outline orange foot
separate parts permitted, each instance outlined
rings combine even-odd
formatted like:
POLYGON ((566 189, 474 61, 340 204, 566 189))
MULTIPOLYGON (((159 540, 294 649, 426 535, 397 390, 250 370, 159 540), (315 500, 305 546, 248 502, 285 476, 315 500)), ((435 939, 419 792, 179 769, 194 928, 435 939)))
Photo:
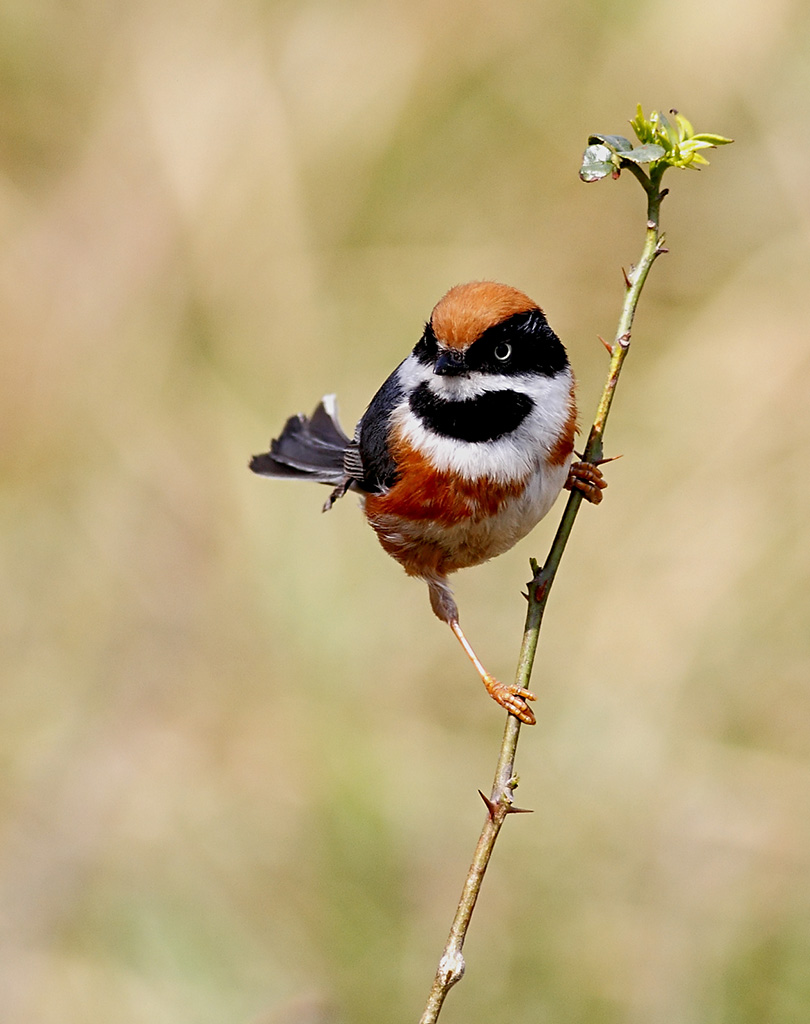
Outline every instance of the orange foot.
POLYGON ((608 486, 598 466, 587 462, 578 462, 571 465, 565 487, 569 490, 579 490, 588 501, 595 504, 600 503, 603 497, 602 491, 608 486))
POLYGON ((516 716, 519 720, 528 725, 536 725, 536 719, 527 702, 536 700, 536 695, 530 691, 516 686, 508 686, 487 673, 481 677, 490 696, 507 711, 516 716))

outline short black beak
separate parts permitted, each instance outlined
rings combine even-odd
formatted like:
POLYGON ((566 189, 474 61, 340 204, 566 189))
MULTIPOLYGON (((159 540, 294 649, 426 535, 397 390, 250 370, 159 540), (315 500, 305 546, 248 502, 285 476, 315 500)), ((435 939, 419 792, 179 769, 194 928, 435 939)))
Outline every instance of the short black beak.
POLYGON ((439 352, 435 364, 433 372, 438 375, 458 376, 467 373, 467 367, 465 358, 463 353, 455 349, 445 349, 439 352))

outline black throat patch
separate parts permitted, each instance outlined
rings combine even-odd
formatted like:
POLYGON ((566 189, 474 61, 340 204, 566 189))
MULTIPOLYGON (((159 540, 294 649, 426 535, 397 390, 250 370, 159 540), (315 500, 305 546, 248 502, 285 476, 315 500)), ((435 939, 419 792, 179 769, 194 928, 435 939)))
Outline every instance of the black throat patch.
POLYGON ((468 442, 479 442, 494 441, 514 431, 531 411, 534 406, 533 400, 526 394, 510 390, 490 391, 471 399, 460 401, 447 401, 436 396, 430 389, 427 383, 423 382, 415 389, 410 398, 410 408, 425 426, 441 436, 468 442))

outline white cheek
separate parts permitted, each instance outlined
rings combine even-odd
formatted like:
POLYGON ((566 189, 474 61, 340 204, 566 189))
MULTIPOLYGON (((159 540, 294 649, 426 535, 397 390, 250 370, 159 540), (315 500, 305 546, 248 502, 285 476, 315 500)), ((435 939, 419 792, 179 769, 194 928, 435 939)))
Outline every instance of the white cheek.
POLYGON ((410 394, 419 385, 425 382, 429 385, 436 376, 430 367, 422 363, 411 353, 400 365, 397 372, 399 379, 405 393, 410 394))

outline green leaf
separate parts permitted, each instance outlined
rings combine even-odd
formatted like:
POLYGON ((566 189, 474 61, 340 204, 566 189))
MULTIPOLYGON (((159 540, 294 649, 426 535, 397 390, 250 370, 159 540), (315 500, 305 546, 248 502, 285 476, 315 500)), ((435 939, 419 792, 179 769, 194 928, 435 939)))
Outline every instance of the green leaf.
POLYGON ((638 164, 653 162, 664 157, 666 152, 662 146, 655 144, 645 144, 622 154, 622 159, 631 161, 638 164))
POLYGON ((708 133, 700 133, 692 136, 692 140, 697 140, 705 143, 710 146, 719 146, 733 143, 733 139, 727 138, 719 135, 708 133))
POLYGON ((588 141, 590 145, 602 143, 614 152, 621 153, 625 153, 633 149, 631 142, 627 138, 617 135, 612 135, 594 134, 589 137, 588 141))
POLYGON ((670 112, 674 115, 676 123, 678 127, 678 135, 681 140, 694 136, 694 130, 691 123, 682 115, 678 112, 674 110, 670 112))
POLYGON ((617 173, 618 169, 614 161, 614 152, 606 146, 601 144, 594 144, 587 147, 584 153, 581 167, 579 173, 582 180, 586 182, 592 182, 617 173))
POLYGON ((636 116, 629 122, 640 142, 645 143, 650 143, 654 141, 654 134, 651 126, 644 116, 641 104, 637 104, 636 116))
MULTIPOLYGON (((681 140, 682 136, 678 128, 672 125, 664 114, 658 113, 657 117, 664 135, 669 142, 672 148, 677 148, 678 144, 681 140)), ((659 129, 659 139, 666 148, 666 143, 663 138, 660 138, 661 132, 659 129)))

